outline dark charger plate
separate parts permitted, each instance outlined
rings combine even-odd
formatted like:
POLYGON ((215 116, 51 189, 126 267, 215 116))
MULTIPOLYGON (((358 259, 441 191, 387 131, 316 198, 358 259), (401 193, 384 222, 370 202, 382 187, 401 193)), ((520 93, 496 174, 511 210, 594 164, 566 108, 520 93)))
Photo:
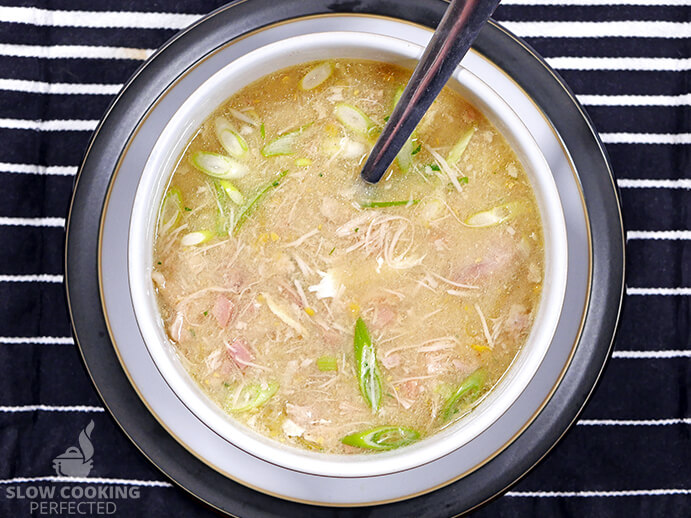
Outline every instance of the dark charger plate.
MULTIPOLYGON (((134 130, 167 87, 208 53, 261 27, 303 17, 333 13, 361 13, 401 20, 433 28, 440 21, 447 4, 441 0, 241 0, 215 11, 169 41, 138 70, 108 110, 91 141, 77 179, 67 227, 66 254, 66 288, 73 328, 85 365, 107 409, 134 444, 170 479, 209 505, 232 515, 266 517, 301 516, 353 516, 359 509, 340 509, 305 505, 262 494, 223 476, 189 453, 152 416, 126 377, 110 340, 101 301, 98 271, 99 239, 103 212, 113 174, 134 130)), ((473 48, 504 70, 535 101, 559 135, 575 166, 590 227, 592 258, 589 300, 580 337, 570 364, 549 402, 520 436, 488 463, 457 481, 428 494, 403 501, 367 508, 367 516, 449 516, 463 513, 498 495, 530 470, 552 448, 577 417, 592 391, 607 360, 618 319, 623 291, 624 257, 623 232, 616 188, 606 154, 589 119, 568 88, 530 47, 493 22, 484 27, 473 48)))

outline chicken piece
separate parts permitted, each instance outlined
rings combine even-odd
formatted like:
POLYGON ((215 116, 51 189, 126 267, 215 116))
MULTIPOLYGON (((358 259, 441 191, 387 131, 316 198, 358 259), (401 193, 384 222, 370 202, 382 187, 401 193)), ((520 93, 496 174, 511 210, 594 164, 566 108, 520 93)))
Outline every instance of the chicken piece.
POLYGON ((254 360, 254 356, 250 350, 246 341, 244 338, 237 338, 231 343, 225 342, 227 352, 231 359, 237 364, 240 369, 244 371, 250 361, 254 360))
POLYGON ((235 306, 226 296, 218 294, 212 312, 220 327, 224 328, 227 327, 231 319, 234 315, 235 310, 235 306))

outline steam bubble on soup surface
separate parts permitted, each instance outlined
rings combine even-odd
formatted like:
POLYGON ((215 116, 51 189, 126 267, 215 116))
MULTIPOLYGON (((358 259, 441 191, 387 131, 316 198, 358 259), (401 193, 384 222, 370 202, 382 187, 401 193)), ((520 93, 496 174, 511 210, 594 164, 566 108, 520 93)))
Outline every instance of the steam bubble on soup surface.
POLYGON ((152 277, 164 327, 183 365, 207 395, 233 418, 262 435, 293 446, 328 453, 382 452, 412 444, 462 419, 497 384, 528 337, 540 299, 544 273, 543 233, 538 208, 526 173, 501 134, 471 105, 448 87, 441 93, 379 185, 365 185, 359 176, 361 166, 399 97, 411 72, 393 65, 368 61, 336 60, 295 66, 266 76, 233 95, 202 124, 178 161, 161 204, 155 239, 152 277))

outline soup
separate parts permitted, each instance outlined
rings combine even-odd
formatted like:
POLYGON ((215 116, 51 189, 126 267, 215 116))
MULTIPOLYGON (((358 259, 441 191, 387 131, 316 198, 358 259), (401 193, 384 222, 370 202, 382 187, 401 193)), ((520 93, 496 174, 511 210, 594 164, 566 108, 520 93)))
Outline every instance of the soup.
POLYGON ((543 233, 538 209, 526 172, 502 136, 477 110, 452 89, 444 89, 378 185, 363 184, 358 174, 362 165, 411 73, 394 65, 368 61, 336 60, 296 66, 268 75, 233 95, 202 124, 178 161, 161 204, 154 245, 153 281, 163 324, 184 366, 204 392, 233 418, 262 435, 292 446, 328 453, 354 453, 389 450, 426 438, 466 416, 501 378, 528 337, 540 301, 544 272, 543 233))

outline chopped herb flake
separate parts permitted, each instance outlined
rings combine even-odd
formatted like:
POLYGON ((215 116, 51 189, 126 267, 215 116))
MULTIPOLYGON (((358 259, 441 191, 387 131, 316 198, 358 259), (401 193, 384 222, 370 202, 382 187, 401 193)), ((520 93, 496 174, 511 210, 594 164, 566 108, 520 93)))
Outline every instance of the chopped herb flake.
POLYGON ((189 212, 193 210, 192 209, 188 207, 184 207, 184 210, 189 212))
POLYGON ((329 255, 332 255, 336 248, 335 246, 334 249, 333 247, 329 253, 329 255))
POLYGON ((421 144, 417 144, 419 145, 411 152, 411 155, 415 155, 421 151, 422 144, 421 146, 421 144))
POLYGON ((440 166, 435 163, 433 163, 428 166, 434 171, 441 171, 440 166))
POLYGON ((462 177, 458 177, 458 180, 460 184, 468 184, 469 178, 466 176, 462 177))
POLYGON ((204 316, 208 316, 208 311, 204 311, 203 314, 204 316))
POLYGON ((266 134, 265 130, 265 126, 264 123, 261 123, 260 128, 260 134, 262 139, 265 139, 266 134))

